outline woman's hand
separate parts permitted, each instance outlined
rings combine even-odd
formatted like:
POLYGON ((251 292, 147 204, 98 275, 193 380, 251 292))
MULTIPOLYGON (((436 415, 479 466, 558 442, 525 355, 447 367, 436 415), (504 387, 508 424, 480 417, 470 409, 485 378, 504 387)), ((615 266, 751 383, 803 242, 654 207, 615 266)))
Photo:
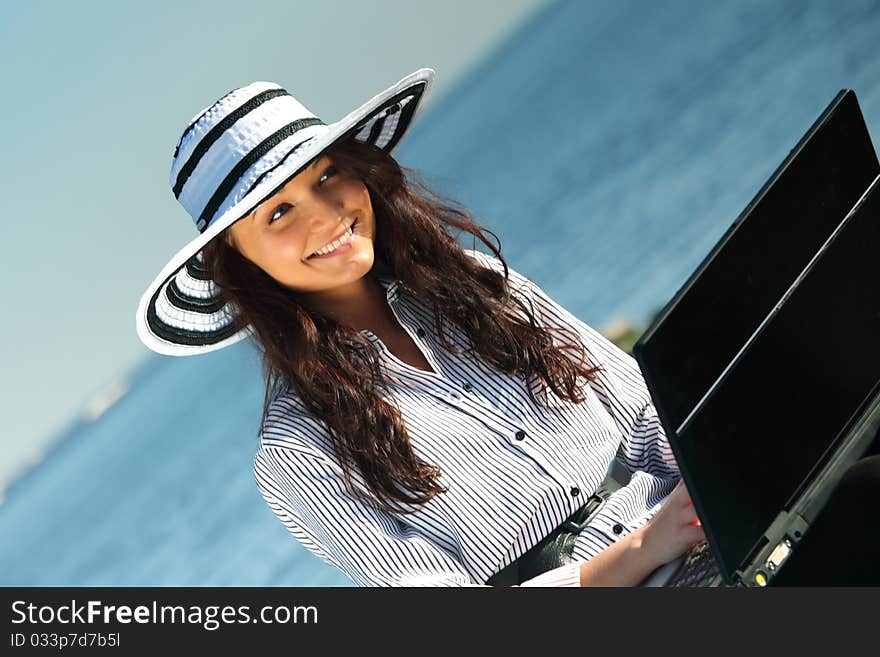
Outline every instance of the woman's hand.
POLYGON ((655 514, 650 521, 639 530, 642 534, 641 549, 646 552, 646 556, 658 566, 662 565, 682 555, 696 544, 705 539, 705 534, 694 511, 692 503, 682 479, 669 495, 663 505, 655 514))
POLYGON ((688 551, 691 547, 706 538, 694 512, 692 503, 683 482, 679 481, 662 506, 648 523, 608 547, 592 558, 582 563, 580 567, 580 583, 582 587, 611 586, 636 586, 658 567, 671 561, 688 551))

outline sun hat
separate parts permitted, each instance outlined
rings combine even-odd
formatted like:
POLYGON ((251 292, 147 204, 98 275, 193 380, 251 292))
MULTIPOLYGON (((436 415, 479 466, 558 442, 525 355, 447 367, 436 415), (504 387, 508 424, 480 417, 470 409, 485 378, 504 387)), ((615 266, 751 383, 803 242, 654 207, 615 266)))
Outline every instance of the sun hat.
POLYGON ((234 328, 234 310, 220 301, 219 289, 209 277, 202 263, 201 249, 239 219, 245 217, 330 146, 350 138, 375 145, 392 154, 414 119, 420 114, 430 96, 435 70, 426 67, 413 72, 334 123, 325 124, 277 83, 257 82, 234 89, 193 117, 180 138, 173 154, 170 182, 175 197, 189 213, 199 233, 171 259, 142 295, 135 318, 138 336, 147 347, 160 354, 183 356, 210 352, 233 344, 251 335, 250 327, 234 328))

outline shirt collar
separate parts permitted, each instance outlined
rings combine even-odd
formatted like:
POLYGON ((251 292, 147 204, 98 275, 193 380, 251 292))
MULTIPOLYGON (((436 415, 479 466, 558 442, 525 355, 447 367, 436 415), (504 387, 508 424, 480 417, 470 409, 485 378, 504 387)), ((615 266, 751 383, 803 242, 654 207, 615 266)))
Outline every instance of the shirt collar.
POLYGON ((390 303, 396 302, 400 297, 399 280, 392 274, 385 274, 377 273, 376 277, 378 281, 386 291, 386 297, 390 303))

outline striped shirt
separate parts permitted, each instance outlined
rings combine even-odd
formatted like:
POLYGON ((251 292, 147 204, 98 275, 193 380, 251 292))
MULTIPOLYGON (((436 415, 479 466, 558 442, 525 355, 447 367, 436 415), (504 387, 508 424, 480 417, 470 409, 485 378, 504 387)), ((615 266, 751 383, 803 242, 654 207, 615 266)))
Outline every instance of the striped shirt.
MULTIPOLYGON (((591 364, 604 368, 581 392, 587 398, 579 405, 563 400, 548 389, 546 402, 531 403, 524 377, 504 374, 470 351, 457 356, 444 349, 434 332, 433 311, 404 291, 393 276, 380 277, 391 310, 425 356, 433 371, 428 372, 402 362, 371 331, 361 331, 378 347, 384 369, 409 385, 392 382, 388 388, 404 419, 414 452, 423 460, 441 468, 439 483, 448 488, 407 516, 364 508, 347 490, 326 426, 309 413, 294 392, 284 391, 271 402, 253 462, 256 484, 269 507, 302 546, 361 586, 484 586, 486 580, 547 536, 585 502, 605 476, 615 458, 632 475, 628 484, 614 492, 574 541, 573 562, 523 582, 521 586, 579 586, 579 565, 646 523, 660 507, 681 475, 635 360, 547 296, 540 287, 508 266, 511 290, 531 302, 541 325, 571 328, 583 340, 591 364)), ((503 272, 500 261, 488 254, 467 250, 479 263, 503 272)), ((468 338, 453 325, 453 343, 468 348, 468 338)), ((364 491, 368 490, 358 472, 352 471, 353 482, 364 491)))

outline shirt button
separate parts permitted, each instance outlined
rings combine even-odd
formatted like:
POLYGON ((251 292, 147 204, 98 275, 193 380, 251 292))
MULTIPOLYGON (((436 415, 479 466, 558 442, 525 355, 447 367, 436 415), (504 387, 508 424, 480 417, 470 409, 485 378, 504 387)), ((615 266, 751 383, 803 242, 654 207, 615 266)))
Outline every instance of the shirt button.
POLYGON ((573 486, 570 490, 570 492, 573 497, 577 497, 580 493, 580 489, 576 486, 573 486))
POLYGON ((623 527, 619 523, 613 525, 612 530, 613 532, 618 535, 622 533, 623 531, 623 527))
POLYGON ((518 430, 515 434, 516 441, 517 440, 522 440, 526 437, 526 432, 522 430, 518 430))
POLYGON ((425 335, 425 331, 422 327, 418 327, 416 332, 419 337, 424 337, 425 335))
POLYGON ((462 387, 466 392, 470 392, 472 391, 472 387, 471 384, 467 383, 464 383, 462 387))

